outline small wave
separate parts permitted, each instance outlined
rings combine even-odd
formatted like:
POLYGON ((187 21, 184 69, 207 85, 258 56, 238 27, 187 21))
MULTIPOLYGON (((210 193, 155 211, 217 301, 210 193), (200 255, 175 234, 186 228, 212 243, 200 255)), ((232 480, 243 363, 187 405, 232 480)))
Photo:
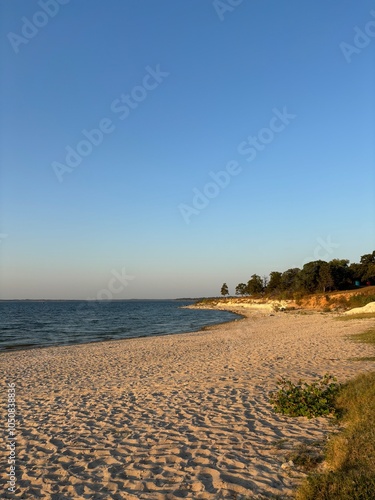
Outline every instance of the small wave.
POLYGON ((35 343, 18 343, 20 344, 6 345, 4 347, 0 345, 0 351, 18 350, 21 349, 28 349, 32 348, 39 347, 39 345, 35 343))

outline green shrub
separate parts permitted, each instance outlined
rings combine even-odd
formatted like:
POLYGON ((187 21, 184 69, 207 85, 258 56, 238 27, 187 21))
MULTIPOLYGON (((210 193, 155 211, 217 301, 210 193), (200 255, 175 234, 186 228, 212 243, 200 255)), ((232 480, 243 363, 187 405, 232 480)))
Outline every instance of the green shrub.
POLYGON ((289 380, 282 378, 278 381, 279 390, 270 393, 270 402, 273 406, 274 412, 293 417, 302 416, 309 418, 331 415, 335 410, 335 397, 338 392, 340 385, 336 382, 336 378, 326 373, 321 379, 310 384, 301 380, 296 385, 289 380))
POLYGON ((314 474, 306 479, 297 491, 296 499, 301 500, 374 500, 375 494, 375 371, 358 376, 341 387, 336 399, 337 414, 342 427, 341 432, 331 437, 328 443, 326 458, 330 471, 319 474, 314 474))
POLYGON ((347 304, 350 308, 361 307, 365 306, 366 305, 371 302, 375 302, 375 295, 371 295, 355 294, 357 295, 350 296, 348 299, 348 304, 347 304))

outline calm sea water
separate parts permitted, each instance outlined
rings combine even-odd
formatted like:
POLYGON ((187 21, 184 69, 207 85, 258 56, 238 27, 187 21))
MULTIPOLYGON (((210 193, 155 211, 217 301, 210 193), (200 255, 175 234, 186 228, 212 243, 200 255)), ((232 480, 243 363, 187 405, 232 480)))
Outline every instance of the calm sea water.
POLYGON ((133 301, 0 301, 0 351, 15 349, 24 349, 57 345, 77 344, 145 336, 170 334, 197 331, 206 326, 229 321, 236 318, 235 314, 223 311, 199 310, 182 309, 181 307, 193 303, 190 301, 142 301, 133 301))

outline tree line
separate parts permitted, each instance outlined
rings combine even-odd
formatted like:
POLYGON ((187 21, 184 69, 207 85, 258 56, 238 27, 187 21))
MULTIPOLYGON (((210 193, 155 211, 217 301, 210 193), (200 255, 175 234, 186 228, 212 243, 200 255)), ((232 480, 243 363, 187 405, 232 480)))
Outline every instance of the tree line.
MULTIPOLYGON (((275 271, 271 272, 269 276, 260 276, 254 273, 246 283, 240 283, 235 287, 235 295, 260 295, 292 297, 297 293, 301 295, 312 293, 351 289, 357 287, 375 284, 375 250, 372 253, 363 255, 360 259, 360 263, 351 263, 346 259, 334 259, 328 262, 321 260, 312 261, 305 264, 302 269, 298 268, 292 268, 282 272, 275 271)), ((229 288, 225 282, 221 288, 221 295, 225 296, 229 294, 229 288)))

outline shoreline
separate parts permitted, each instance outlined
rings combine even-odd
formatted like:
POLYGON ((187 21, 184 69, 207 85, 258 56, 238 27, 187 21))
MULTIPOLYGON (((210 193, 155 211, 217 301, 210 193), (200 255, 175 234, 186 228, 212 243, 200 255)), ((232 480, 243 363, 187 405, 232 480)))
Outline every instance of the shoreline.
POLYGON ((268 393, 276 388, 278 376, 286 376, 294 380, 312 378, 330 371, 341 383, 361 372, 373 369, 374 362, 348 360, 372 353, 372 346, 346 341, 347 334, 358 333, 374 324, 374 320, 335 321, 332 314, 288 312, 267 314, 245 312, 250 316, 195 332, 73 345, 10 352, 2 358, 0 374, 3 386, 14 381, 16 388, 18 439, 17 443, 18 491, 22 496, 36 498, 57 493, 79 499, 91 494, 104 499, 172 500, 182 498, 214 500, 233 496, 290 495, 304 475, 297 467, 284 467, 286 451, 303 443, 324 440, 333 431, 327 419, 288 418, 273 413, 268 401, 268 393), (277 446, 285 442, 286 450, 277 446))
MULTIPOLYGON (((103 339, 84 342, 74 342, 42 345, 30 344, 25 344, 21 347, 13 346, 4 349, 0 347, 0 356, 6 353, 22 351, 30 351, 36 349, 43 349, 74 346, 79 345, 86 345, 111 342, 116 341, 125 341, 140 338, 155 337, 159 337, 173 335, 180 335, 188 333, 195 333, 213 327, 230 323, 234 321, 238 321, 238 318, 235 318, 208 324, 193 330, 188 330, 180 332, 160 333, 137 335, 114 339, 115 338, 107 339, 103 339)), ((194 307, 194 304, 184 306, 179 306, 180 309, 199 309, 216 310, 213 308, 208 308, 194 307)), ((244 316, 240 313, 236 313, 232 311, 223 309, 216 309, 217 310, 231 312, 240 317, 244 316)))

